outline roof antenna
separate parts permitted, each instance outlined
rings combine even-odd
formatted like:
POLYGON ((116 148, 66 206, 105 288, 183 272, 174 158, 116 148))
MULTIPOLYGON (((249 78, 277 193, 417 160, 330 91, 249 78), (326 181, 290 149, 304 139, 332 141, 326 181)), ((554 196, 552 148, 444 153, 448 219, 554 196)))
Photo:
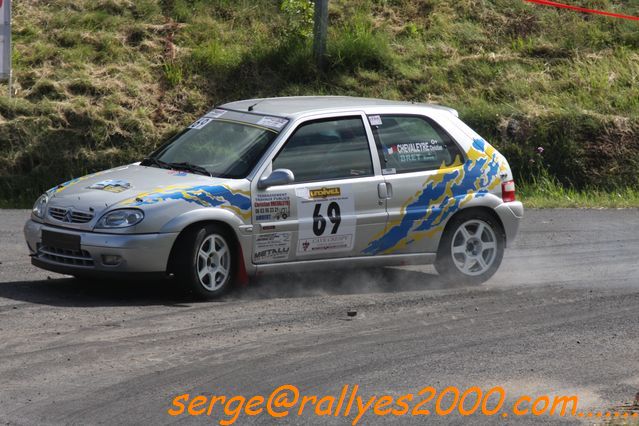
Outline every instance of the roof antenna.
POLYGON ((252 112, 255 106, 259 104, 262 100, 260 99, 259 101, 254 104, 249 106, 247 110, 250 112, 252 112))

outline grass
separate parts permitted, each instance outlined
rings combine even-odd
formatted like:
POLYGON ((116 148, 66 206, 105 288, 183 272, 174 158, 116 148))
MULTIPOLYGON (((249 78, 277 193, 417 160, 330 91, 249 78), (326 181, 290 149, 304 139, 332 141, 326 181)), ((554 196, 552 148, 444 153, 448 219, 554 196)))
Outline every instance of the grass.
POLYGON ((578 190, 564 186, 551 177, 545 176, 530 182, 525 182, 517 186, 518 199, 528 208, 639 208, 639 188, 626 188, 608 191, 604 191, 597 189, 578 190))
MULTIPOLYGON (((639 188, 639 28, 634 22, 591 16, 529 4, 519 0, 335 0, 330 2, 327 69, 318 71, 313 64, 308 13, 312 11, 306 0, 27 0, 14 3, 14 66, 15 96, 9 100, 0 86, 0 199, 8 203, 34 198, 44 190, 71 177, 139 159, 211 106, 227 101, 252 97, 320 94, 364 96, 438 103, 457 107, 463 119, 506 155, 520 182, 540 178, 540 165, 567 191, 608 194, 619 188, 639 188)), ((596 8, 639 15, 639 3, 616 0, 597 0, 596 8)))

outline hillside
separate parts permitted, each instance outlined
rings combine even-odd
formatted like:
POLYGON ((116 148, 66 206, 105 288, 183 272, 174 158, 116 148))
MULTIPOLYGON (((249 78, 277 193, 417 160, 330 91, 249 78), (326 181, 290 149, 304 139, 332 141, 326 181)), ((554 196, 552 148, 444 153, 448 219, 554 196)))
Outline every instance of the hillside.
MULTIPOLYGON (((342 94, 439 103, 456 107, 465 120, 506 154, 522 180, 546 174, 576 188, 639 186, 639 23, 581 14, 509 0, 332 0, 330 9, 329 66, 325 72, 316 71, 311 62, 307 3, 299 0, 21 0, 14 3, 15 97, 8 100, 5 87, 0 98, 0 199, 27 205, 44 189, 73 176, 140 159, 166 138, 214 104, 249 97, 309 94, 342 94)), ((574 4, 639 15, 639 4, 605 0, 573 0, 574 4)))

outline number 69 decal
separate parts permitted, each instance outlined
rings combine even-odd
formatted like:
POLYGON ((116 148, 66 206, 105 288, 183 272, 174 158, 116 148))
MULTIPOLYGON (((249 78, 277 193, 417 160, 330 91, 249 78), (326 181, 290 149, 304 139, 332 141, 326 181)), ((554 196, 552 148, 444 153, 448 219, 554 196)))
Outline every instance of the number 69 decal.
MULTIPOLYGON (((332 228, 329 234, 336 234, 339 228, 341 221, 341 211, 339 205, 335 200, 328 205, 327 212, 328 218, 332 225, 332 228)), ((315 206, 313 216, 313 231, 316 236, 322 236, 326 230, 327 222, 321 213, 322 204, 318 202, 315 206)))
POLYGON ((346 251, 352 250, 355 238, 356 226, 356 215, 354 209, 354 197, 348 186, 310 189, 307 197, 298 197, 298 208, 299 230, 297 252, 299 256, 323 253, 346 251))

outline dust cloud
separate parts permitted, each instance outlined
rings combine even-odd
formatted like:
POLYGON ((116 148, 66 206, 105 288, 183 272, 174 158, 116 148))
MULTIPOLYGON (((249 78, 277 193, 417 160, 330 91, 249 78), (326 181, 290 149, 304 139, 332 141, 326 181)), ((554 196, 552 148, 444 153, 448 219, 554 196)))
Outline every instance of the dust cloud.
POLYGON ((237 297, 248 299, 291 298, 304 297, 380 293, 394 293, 444 289, 453 287, 440 281, 437 274, 432 266, 422 266, 418 267, 407 267, 367 268, 325 271, 327 270, 308 271, 301 273, 278 274, 268 275, 253 279, 246 287, 240 289, 233 294, 237 297))

